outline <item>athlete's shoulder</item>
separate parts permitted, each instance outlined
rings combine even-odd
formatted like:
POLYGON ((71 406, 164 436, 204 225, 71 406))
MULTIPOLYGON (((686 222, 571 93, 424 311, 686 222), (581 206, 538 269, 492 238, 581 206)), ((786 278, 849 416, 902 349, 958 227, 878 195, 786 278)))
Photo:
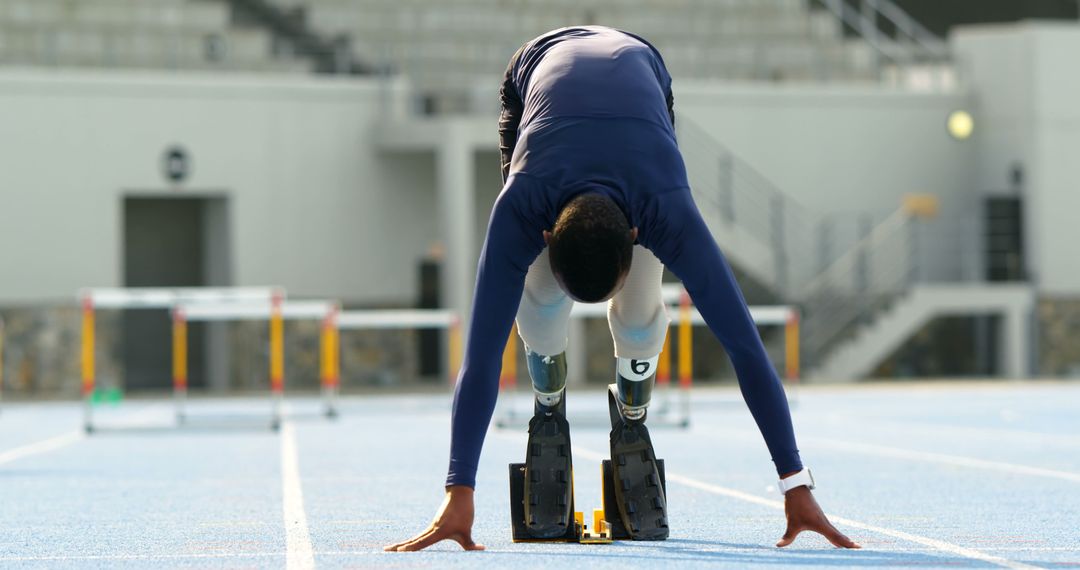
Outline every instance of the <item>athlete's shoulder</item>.
POLYGON ((540 178, 523 171, 515 171, 510 174, 499 195, 496 200, 496 208, 505 212, 511 211, 521 218, 535 219, 541 223, 551 215, 552 191, 549 185, 540 178))

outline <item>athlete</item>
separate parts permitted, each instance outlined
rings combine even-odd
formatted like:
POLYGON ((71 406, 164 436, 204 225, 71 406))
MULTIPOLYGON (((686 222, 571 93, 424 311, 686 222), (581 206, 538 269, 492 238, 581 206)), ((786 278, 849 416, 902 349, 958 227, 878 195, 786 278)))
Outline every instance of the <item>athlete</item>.
MULTIPOLYGON (((670 323, 659 290, 664 265, 680 278, 711 330, 723 344, 736 370, 742 394, 767 444, 785 495, 787 527, 777 546, 789 546, 803 530, 818 532, 838 547, 859 548, 828 521, 811 493, 814 482, 800 460, 785 394, 731 271, 695 205, 675 137, 671 78, 658 51, 642 38, 607 27, 587 26, 557 29, 524 44, 511 59, 501 89, 500 143, 504 187, 493 208, 479 264, 467 345, 454 399, 449 470, 444 500, 429 528, 413 538, 385 547, 397 551, 420 550, 445 539, 456 540, 466 551, 483 549, 472 537, 475 479, 481 448, 495 406, 503 347, 516 316, 536 397, 527 457, 564 458, 564 467, 569 468, 569 444, 555 452, 542 438, 565 428, 565 355, 569 314, 574 302, 606 302, 616 358, 616 380, 610 391, 619 411, 612 418, 612 464, 619 482, 618 464, 627 463, 620 453, 645 440, 637 472, 624 466, 625 495, 656 485, 655 456, 644 425, 657 361, 670 323)), ((567 511, 546 498, 567 492, 564 472, 553 478, 534 476, 530 533, 539 538, 556 536, 567 511)), ((630 500, 619 504, 620 516, 634 539, 653 540, 667 538, 666 499, 661 490, 649 498, 656 514, 634 518, 639 511, 630 500)))

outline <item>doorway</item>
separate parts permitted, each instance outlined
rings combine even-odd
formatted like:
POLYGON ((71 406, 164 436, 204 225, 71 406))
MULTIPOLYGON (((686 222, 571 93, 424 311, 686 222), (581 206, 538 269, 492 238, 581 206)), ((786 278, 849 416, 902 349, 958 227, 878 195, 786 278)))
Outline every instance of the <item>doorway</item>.
MULTIPOLYGON (((229 215, 227 198, 219 196, 185 196, 127 196, 123 198, 123 283, 125 287, 183 287, 226 286, 230 284, 229 235, 229 215)), ((122 357, 125 389, 130 390, 163 390, 171 387, 171 318, 167 310, 138 309, 125 311, 122 318, 122 357)), ((189 387, 206 388, 208 376, 225 380, 227 368, 224 324, 190 323, 189 328, 189 387)))

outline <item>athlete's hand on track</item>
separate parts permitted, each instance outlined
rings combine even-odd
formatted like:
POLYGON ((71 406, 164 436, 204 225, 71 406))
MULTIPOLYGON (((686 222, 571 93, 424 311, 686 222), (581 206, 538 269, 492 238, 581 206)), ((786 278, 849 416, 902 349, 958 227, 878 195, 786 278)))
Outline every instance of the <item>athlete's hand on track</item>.
POLYGON ((785 496, 785 509, 787 520, 787 530, 776 546, 783 547, 790 545, 802 531, 812 531, 821 534, 835 546, 843 548, 862 548, 838 530, 830 523, 808 488, 804 486, 789 490, 785 496))
POLYGON ((465 486, 449 486, 447 490, 443 503, 433 521, 425 531, 408 540, 384 547, 384 551, 415 551, 423 549, 443 540, 450 539, 456 541, 466 550, 483 550, 484 546, 477 544, 472 540, 471 533, 474 517, 473 489, 465 486))

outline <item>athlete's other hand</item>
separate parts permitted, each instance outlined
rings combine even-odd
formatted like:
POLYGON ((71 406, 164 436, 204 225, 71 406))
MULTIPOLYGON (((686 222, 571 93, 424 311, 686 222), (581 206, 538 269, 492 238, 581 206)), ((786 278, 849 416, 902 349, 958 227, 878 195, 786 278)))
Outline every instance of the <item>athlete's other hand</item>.
POLYGON ((421 550, 443 540, 450 539, 456 541, 466 550, 483 550, 484 546, 474 543, 471 534, 474 517, 473 489, 465 486, 451 486, 447 488, 444 500, 433 521, 426 530, 408 540, 384 547, 384 551, 414 551, 421 550))
POLYGON ((785 496, 785 509, 787 520, 786 532, 777 543, 776 547, 784 547, 790 545, 802 531, 812 531, 821 534, 835 546, 843 548, 862 548, 838 530, 830 523, 808 488, 803 486, 789 490, 785 496))

